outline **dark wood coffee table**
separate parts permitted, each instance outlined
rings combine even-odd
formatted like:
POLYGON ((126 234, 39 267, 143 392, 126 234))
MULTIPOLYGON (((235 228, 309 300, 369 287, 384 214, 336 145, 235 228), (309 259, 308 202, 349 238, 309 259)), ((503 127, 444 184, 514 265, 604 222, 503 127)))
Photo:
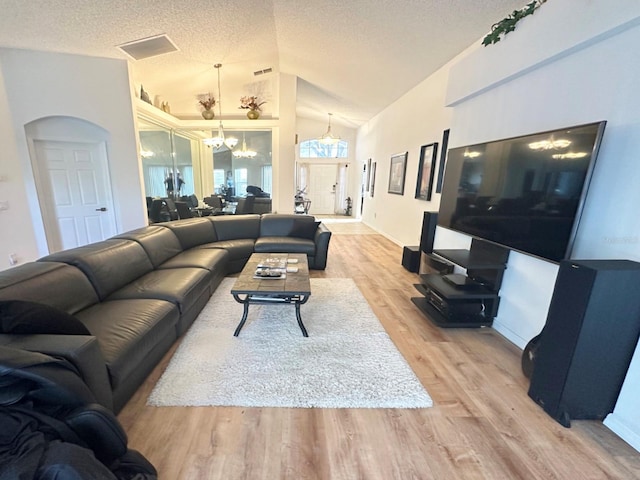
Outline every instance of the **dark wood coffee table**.
POLYGON ((253 253, 237 279, 231 292, 235 300, 244 305, 243 316, 233 335, 238 336, 248 316, 249 305, 254 304, 272 305, 286 303, 294 305, 297 321, 304 337, 309 337, 301 318, 300 306, 308 301, 311 294, 308 264, 306 254, 258 253, 253 253), (297 259, 297 263, 285 264, 290 267, 298 267, 298 272, 287 272, 285 278, 255 278, 255 273, 258 265, 265 263, 269 259, 277 259, 285 261, 289 259, 297 259))

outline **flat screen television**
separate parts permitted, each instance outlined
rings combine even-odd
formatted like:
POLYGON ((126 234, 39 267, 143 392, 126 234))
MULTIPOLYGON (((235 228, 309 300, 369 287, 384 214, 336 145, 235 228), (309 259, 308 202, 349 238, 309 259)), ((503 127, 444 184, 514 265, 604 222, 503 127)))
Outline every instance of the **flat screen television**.
POLYGON ((496 243, 518 251, 556 262, 569 257, 575 234, 606 122, 594 123, 450 149, 448 153, 437 225, 496 243))

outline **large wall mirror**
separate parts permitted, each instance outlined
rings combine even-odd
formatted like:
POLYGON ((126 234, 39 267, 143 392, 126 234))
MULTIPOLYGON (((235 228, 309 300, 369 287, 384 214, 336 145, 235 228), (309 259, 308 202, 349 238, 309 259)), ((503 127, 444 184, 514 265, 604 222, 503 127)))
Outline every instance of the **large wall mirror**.
POLYGON ((200 140, 187 132, 180 132, 143 120, 139 120, 138 125, 139 129, 140 151, 146 196, 153 198, 170 198, 174 199, 195 194, 201 198, 202 192, 202 187, 200 179, 200 140))
POLYGON ((272 192, 272 130, 236 130, 226 132, 227 136, 235 136, 239 141, 236 147, 230 149, 224 146, 219 149, 208 148, 212 151, 213 163, 213 178, 214 194, 224 196, 229 200, 250 195, 270 196, 272 192))
MULTIPOLYGON (((206 197, 214 195, 222 196, 228 201, 235 202, 248 195, 271 198, 273 182, 272 163, 272 130, 225 130, 226 136, 238 138, 238 143, 232 150, 225 146, 218 149, 204 145, 203 139, 218 133, 209 131, 169 128, 146 118, 138 118, 141 163, 143 172, 145 192, 148 204, 154 199, 170 198, 174 201, 195 195, 200 205, 206 197)), ((271 210, 271 202, 261 202, 262 206, 260 213, 271 210)))

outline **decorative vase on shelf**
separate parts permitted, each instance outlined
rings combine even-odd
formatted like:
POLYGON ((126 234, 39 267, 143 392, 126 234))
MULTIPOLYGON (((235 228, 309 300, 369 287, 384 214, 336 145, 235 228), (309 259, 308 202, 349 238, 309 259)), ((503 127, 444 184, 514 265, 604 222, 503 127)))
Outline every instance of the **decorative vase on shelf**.
POLYGON ((147 103, 152 104, 149 94, 144 89, 142 85, 141 84, 140 93, 140 99, 146 102, 147 103))
POLYGON ((249 109, 247 113, 247 117, 252 120, 255 120, 259 118, 260 117, 260 113, 259 110, 251 109, 249 109))
POLYGON ((205 119, 210 120, 214 118, 215 114, 213 110, 209 109, 204 109, 202 112, 202 117, 205 119))

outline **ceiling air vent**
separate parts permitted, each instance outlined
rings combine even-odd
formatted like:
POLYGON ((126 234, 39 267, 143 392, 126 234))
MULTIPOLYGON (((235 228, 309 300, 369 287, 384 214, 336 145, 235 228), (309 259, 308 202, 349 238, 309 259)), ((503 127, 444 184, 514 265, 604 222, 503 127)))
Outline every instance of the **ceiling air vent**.
POLYGON ((262 70, 260 70, 254 71, 254 76, 258 76, 264 74, 270 73, 274 70, 270 67, 262 70))
POLYGON ((132 58, 136 60, 140 60, 168 53, 178 51, 178 49, 172 41, 164 34, 146 38, 125 43, 117 46, 119 49, 132 58))

